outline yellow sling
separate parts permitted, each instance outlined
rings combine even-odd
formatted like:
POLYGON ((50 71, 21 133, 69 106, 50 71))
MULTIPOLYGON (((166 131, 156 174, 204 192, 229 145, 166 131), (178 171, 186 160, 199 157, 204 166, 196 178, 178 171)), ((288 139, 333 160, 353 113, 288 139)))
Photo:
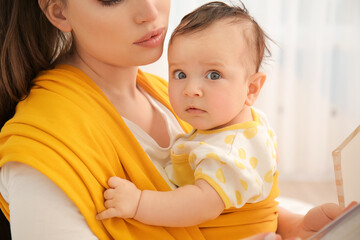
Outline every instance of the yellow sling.
MULTIPOLYGON (((216 220, 203 224, 199 227, 175 228, 148 226, 131 219, 124 219, 116 218, 98 222, 95 218, 96 213, 104 210, 102 193, 107 187, 107 181, 110 176, 117 176, 129 179, 140 189, 167 191, 171 190, 134 137, 113 106, 90 78, 78 69, 68 65, 59 65, 55 69, 42 72, 35 80, 34 85, 28 98, 18 104, 16 114, 2 129, 0 135, 0 167, 8 161, 17 161, 30 165, 47 176, 61 188, 76 205, 84 216, 89 226, 99 239, 206 239, 218 239, 230 235, 225 239, 237 238, 253 234, 254 229, 261 232, 265 229, 275 231, 277 214, 275 198, 278 194, 276 178, 271 196, 263 202, 244 207, 244 211, 240 210, 225 213, 216 220), (253 228, 249 227, 249 219, 253 228)), ((147 92, 171 110, 167 94, 167 82, 155 76, 138 71, 137 83, 147 92)), ((6 217, 10 217, 8 205, 0 195, 0 206, 6 217)), ((184 130, 189 131, 189 126, 179 121, 184 130)))

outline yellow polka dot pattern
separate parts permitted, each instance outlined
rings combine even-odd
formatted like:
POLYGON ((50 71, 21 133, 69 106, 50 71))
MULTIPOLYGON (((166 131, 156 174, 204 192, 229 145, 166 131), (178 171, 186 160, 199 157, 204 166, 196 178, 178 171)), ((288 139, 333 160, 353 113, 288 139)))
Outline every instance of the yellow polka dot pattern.
POLYGON ((238 154, 241 159, 246 159, 246 153, 244 149, 242 148, 241 147, 238 151, 238 154))
POLYGON ((270 170, 265 174, 264 178, 265 182, 270 183, 274 182, 273 181, 273 172, 274 171, 270 170))
POLYGON ((235 135, 229 135, 227 136, 226 136, 224 141, 225 143, 230 145, 233 144, 234 138, 235 140, 235 135))
POLYGON ((241 194, 237 189, 235 193, 237 202, 238 205, 242 205, 242 198, 241 194))
POLYGON ((248 185, 246 181, 240 179, 240 182, 243 187, 245 191, 248 190, 248 185))
POLYGON ((250 157, 250 163, 253 169, 256 169, 256 167, 258 163, 258 159, 256 157, 252 157, 251 159, 250 157))
POLYGON ((230 129, 219 131, 219 129, 206 131, 202 130, 198 130, 192 135, 182 142, 178 142, 176 154, 181 155, 189 154, 188 161, 194 171, 195 179, 203 179, 213 186, 224 201, 232 205, 226 207, 240 207, 246 203, 255 203, 264 200, 268 195, 271 189, 273 182, 273 176, 276 169, 276 161, 273 156, 276 156, 275 145, 275 134, 265 126, 266 120, 261 119, 261 125, 256 125, 252 124, 249 128, 230 129))
POLYGON ((250 139, 256 136, 258 131, 257 127, 254 127, 244 130, 244 133, 243 133, 245 137, 245 138, 250 139))
POLYGON ((240 160, 236 159, 234 159, 235 165, 239 168, 244 170, 245 168, 246 170, 246 167, 240 160))
POLYGON ((216 172, 216 177, 220 182, 225 184, 226 182, 226 180, 222 169, 220 167, 216 172))

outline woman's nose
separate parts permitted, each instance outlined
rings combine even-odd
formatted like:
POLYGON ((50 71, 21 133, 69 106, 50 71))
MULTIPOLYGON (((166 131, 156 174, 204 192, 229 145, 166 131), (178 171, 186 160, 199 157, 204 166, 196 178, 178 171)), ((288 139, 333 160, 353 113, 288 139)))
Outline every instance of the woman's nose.
POLYGON ((137 11, 135 15, 135 22, 139 24, 152 21, 156 19, 158 15, 158 12, 157 3, 161 4, 159 0, 138 0, 140 1, 136 1, 138 11, 137 9, 137 11))

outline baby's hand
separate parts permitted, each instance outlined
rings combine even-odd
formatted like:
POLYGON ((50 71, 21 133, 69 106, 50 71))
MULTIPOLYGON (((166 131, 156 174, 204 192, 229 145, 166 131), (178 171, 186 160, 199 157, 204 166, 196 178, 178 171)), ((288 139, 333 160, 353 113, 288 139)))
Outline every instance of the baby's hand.
POLYGON ((104 194, 105 203, 104 204, 107 209, 97 214, 96 219, 101 220, 110 218, 115 217, 127 218, 131 218, 135 217, 139 202, 141 194, 141 190, 140 190, 131 182, 127 180, 116 177, 112 177, 108 179, 108 184, 110 188, 105 191, 104 194))

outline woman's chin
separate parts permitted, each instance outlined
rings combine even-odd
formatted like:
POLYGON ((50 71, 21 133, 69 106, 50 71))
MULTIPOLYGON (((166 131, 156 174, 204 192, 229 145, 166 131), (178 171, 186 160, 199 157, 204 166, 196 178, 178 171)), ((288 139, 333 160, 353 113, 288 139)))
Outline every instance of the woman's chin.
POLYGON ((162 55, 162 48, 161 51, 152 53, 151 54, 147 54, 146 56, 141 59, 141 63, 137 64, 140 66, 151 64, 157 61, 158 60, 159 60, 162 55))

